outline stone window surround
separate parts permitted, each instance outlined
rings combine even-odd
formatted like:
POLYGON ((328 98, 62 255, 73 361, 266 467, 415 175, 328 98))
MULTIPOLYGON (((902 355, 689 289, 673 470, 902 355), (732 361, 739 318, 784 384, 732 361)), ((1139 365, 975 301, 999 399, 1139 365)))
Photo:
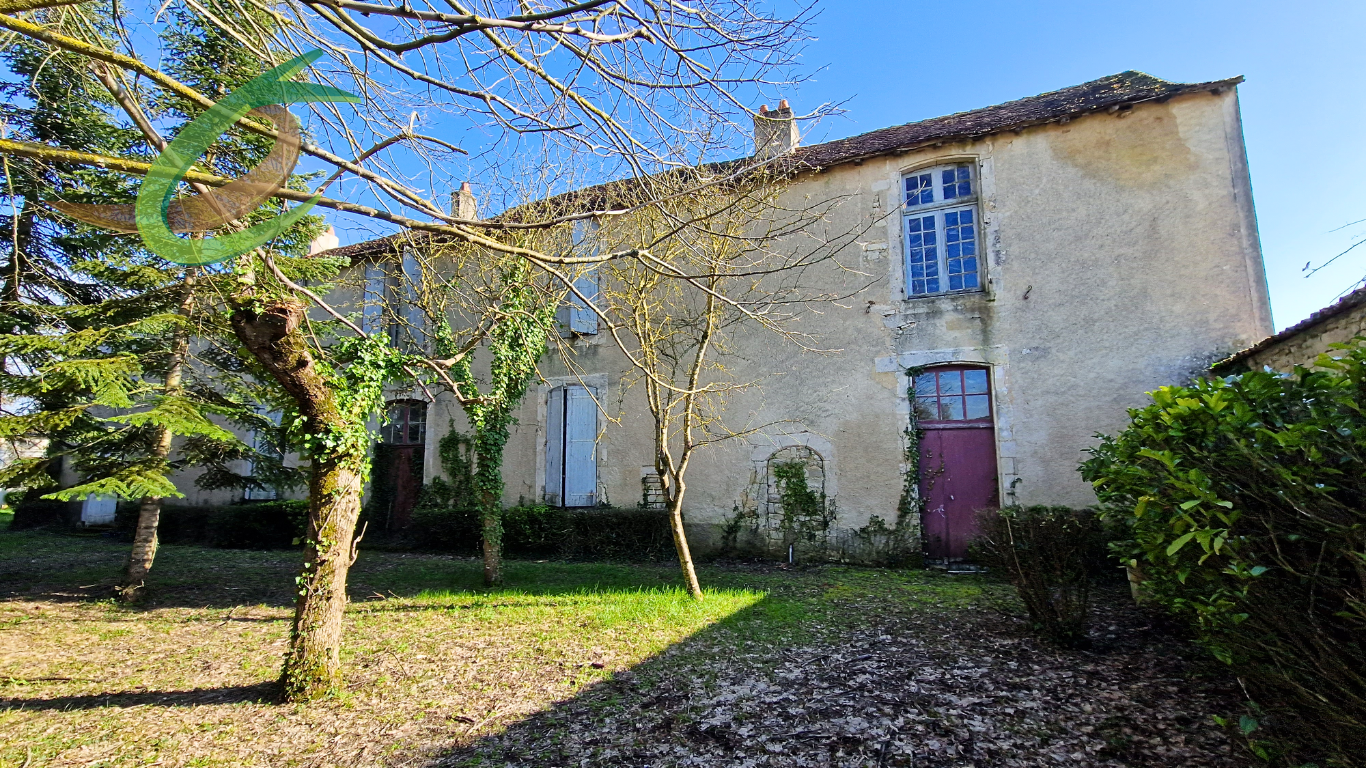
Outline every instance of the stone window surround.
MULTIPOLYGON (((606 414, 603 405, 609 399, 609 374, 599 373, 576 376, 545 377, 536 390, 537 403, 535 453, 535 493, 544 494, 546 481, 546 461, 548 405, 548 396, 553 389, 568 385, 583 386, 593 391, 601 414, 606 414)), ((605 499, 610 502, 610 495, 603 492, 604 471, 609 465, 607 441, 603 439, 608 421, 605 416, 599 420, 598 439, 596 449, 598 478, 596 497, 600 503, 605 499)))
POLYGON ((755 477, 766 483, 767 465, 772 455, 783 448, 799 446, 808 448, 821 456, 823 462, 825 494, 828 499, 834 499, 838 492, 836 458, 836 452, 833 443, 825 437, 808 431, 772 435, 762 434, 749 438, 752 444, 750 457, 755 471, 755 477))
MULTIPOLYGON (((875 361, 875 371, 896 374, 898 383, 896 412, 903 425, 909 423, 911 403, 909 393, 912 382, 906 371, 912 368, 951 365, 980 365, 990 368, 990 389, 992 397, 992 419, 996 440, 999 492, 1002 503, 1009 503, 1016 483, 1020 481, 1017 463, 1017 448, 1013 434, 1013 409, 1010 398, 1009 383, 1009 349, 1000 345, 985 347, 970 347, 912 351, 892 356, 879 357, 875 361)), ((903 462, 898 470, 904 475, 910 468, 903 462)), ((903 441, 903 450, 908 447, 903 441)))
POLYGON ((871 194, 878 197, 883 210, 896 213, 885 218, 887 253, 896 253, 897 257, 888 259, 888 303, 899 312, 916 314, 916 308, 929 302, 952 301, 957 297, 985 295, 990 301, 999 288, 999 246, 998 218, 993 214, 996 207, 996 191, 991 141, 980 142, 978 153, 951 152, 900 163, 889 159, 887 176, 872 183, 871 194), (979 218, 979 277, 982 288, 907 297, 906 291, 903 188, 903 177, 934 167, 953 164, 972 164, 976 170, 976 201, 979 218))

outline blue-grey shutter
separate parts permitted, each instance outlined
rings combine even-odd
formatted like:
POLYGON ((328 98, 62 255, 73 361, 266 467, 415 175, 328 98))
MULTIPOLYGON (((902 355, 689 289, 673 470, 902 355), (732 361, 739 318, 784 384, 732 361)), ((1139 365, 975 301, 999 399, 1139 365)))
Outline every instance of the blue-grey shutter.
POLYGON ((85 525, 106 525, 115 523, 117 503, 117 497, 112 495, 96 494, 88 494, 82 505, 81 522, 85 525))
POLYGON ((426 343, 425 322, 426 318, 419 302, 419 288, 422 282, 422 273, 420 264, 413 251, 405 249, 403 253, 402 266, 404 289, 404 317, 413 345, 425 350, 426 343))
POLYGON ((597 425, 597 405, 590 391, 583 387, 573 386, 568 388, 565 408, 566 414, 564 461, 564 505, 571 507, 593 506, 596 502, 597 476, 596 451, 597 425))
POLYGON ((597 334, 599 317, 593 309, 584 303, 585 298, 589 303, 596 305, 599 295, 598 274, 594 271, 580 277, 574 283, 575 290, 582 295, 583 299, 571 294, 570 298, 572 303, 569 314, 569 328, 571 332, 578 334, 597 334))
POLYGON ((546 444, 545 503, 554 506, 560 506, 564 488, 563 438, 565 430, 564 410, 565 388, 551 390, 548 403, 546 424, 547 434, 546 444))
POLYGON ((365 281, 362 293, 362 313, 361 328, 369 336, 383 331, 383 320, 384 298, 386 283, 386 276, 381 265, 374 263, 366 263, 364 274, 365 281))
MULTIPOLYGON (((599 297, 599 278, 595 267, 589 267, 589 271, 576 279, 573 284, 575 291, 566 296, 566 305, 559 308, 556 314, 561 336, 590 335, 599 333, 599 319, 597 314, 588 304, 597 304, 599 297)), ((572 232, 573 254, 577 256, 591 256, 597 253, 598 245, 594 239, 599 228, 597 222, 590 220, 580 220, 573 224, 572 232)))

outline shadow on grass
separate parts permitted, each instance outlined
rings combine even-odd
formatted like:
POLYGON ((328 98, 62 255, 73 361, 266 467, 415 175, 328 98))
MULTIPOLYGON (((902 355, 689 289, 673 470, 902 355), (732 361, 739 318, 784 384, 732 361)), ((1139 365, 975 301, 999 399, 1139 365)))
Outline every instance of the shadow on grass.
MULTIPOLYGON (((298 550, 250 551, 167 545, 160 548, 142 600, 134 608, 179 608, 224 609, 239 605, 293 606, 293 584, 302 562, 298 550)), ((0 600, 79 602, 111 600, 128 555, 128 544, 93 534, 68 534, 44 531, 0 532, 0 600)), ((364 550, 350 574, 348 592, 354 602, 388 597, 411 598, 427 593, 489 593, 482 583, 482 565, 476 558, 424 553, 399 553, 364 550)), ((508 560, 505 566, 505 591, 550 595, 596 590, 636 590, 679 586, 676 565, 572 563, 508 560)))
POLYGON ((718 727, 677 716, 676 708, 687 707, 695 693, 689 684, 711 682, 720 655, 742 653, 747 645, 767 646, 775 663, 792 649, 811 641, 811 625, 819 619, 804 602, 769 596, 726 616, 665 648, 662 652, 608 678, 584 688, 571 697, 507 725, 503 730, 439 752, 425 764, 427 768, 463 768, 467 766, 656 765, 662 757, 654 747, 666 742, 685 745, 695 755, 713 749, 734 750, 745 746, 729 725, 718 727), (636 748, 623 747, 623 732, 635 730, 636 748))
POLYGON ((144 706, 185 707, 246 703, 273 703, 278 700, 276 683, 269 682, 249 685, 178 691, 148 691, 142 690, 52 697, 45 699, 23 698, 0 698, 0 710, 35 710, 58 711, 112 708, 127 708, 144 706))

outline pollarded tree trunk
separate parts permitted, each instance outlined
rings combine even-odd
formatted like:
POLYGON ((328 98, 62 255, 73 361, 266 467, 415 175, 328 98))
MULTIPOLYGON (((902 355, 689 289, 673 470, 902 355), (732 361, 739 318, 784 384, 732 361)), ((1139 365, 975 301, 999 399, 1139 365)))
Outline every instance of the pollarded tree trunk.
MULTIPOLYGON (((140 503, 138 520, 123 582, 118 591, 120 598, 128 602, 137 598, 152 567, 158 546, 159 517, 162 509, 162 499, 158 497, 144 497, 140 503)), ((171 354, 162 390, 169 396, 180 392, 185 362, 189 351, 189 330, 183 327, 176 329, 172 343, 171 354)), ((193 311, 196 271, 192 268, 186 272, 181 303, 178 313, 188 319, 193 311)), ((169 458, 174 434, 167 428, 158 426, 152 456, 160 462, 169 458)))
POLYGON ((343 633, 343 617, 347 602, 346 585, 347 574, 356 557, 354 533, 359 514, 362 485, 361 467, 347 457, 321 460, 315 456, 310 485, 310 511, 305 546, 305 562, 299 582, 290 647, 280 681, 284 696, 290 701, 306 701, 338 690, 342 681, 339 656, 343 633))
MULTIPOLYGON (((340 654, 343 616, 346 604, 346 577, 356 555, 355 527, 359 515, 365 455, 354 446, 326 451, 324 444, 338 445, 336 440, 316 439, 311 458, 310 499, 303 572, 298 581, 298 592, 290 645, 280 680, 283 695, 289 701, 306 701, 337 691, 341 683, 340 654)), ((300 327, 306 308, 294 302, 278 302, 258 313, 248 306, 238 306, 231 318, 236 335, 294 399, 304 420, 303 433, 318 438, 337 437, 345 428, 333 387, 317 370, 300 327)))

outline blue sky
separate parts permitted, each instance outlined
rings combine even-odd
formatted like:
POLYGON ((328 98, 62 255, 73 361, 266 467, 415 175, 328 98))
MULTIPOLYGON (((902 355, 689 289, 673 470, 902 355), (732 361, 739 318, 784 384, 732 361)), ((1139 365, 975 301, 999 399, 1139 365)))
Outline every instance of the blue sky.
POLYGON ((1063 87, 1133 68, 1165 79, 1190 82, 1245 75, 1239 91, 1256 204, 1276 327, 1287 327, 1328 303, 1366 274, 1366 244, 1308 279, 1301 270, 1306 262, 1323 263, 1366 235, 1366 216, 1366 4, 1358 0, 1327 0, 1292 3, 1255 0, 1161 0, 1126 4, 1070 1, 950 2, 827 2, 813 30, 819 38, 806 52, 808 63, 827 67, 799 92, 793 106, 802 113, 818 102, 847 100, 845 116, 826 121, 815 130, 820 138, 834 138, 992 104, 1063 87))

